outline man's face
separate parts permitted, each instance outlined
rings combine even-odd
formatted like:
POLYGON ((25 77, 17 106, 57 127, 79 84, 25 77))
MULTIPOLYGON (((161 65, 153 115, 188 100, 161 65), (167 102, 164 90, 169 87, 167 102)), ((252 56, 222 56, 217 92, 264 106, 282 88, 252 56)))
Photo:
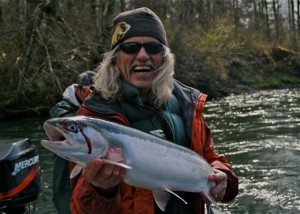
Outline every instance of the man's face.
POLYGON ((152 83, 154 79, 160 71, 159 69, 162 65, 163 59, 163 50, 159 51, 161 46, 158 41, 158 40, 152 37, 144 36, 138 36, 126 39, 122 44, 127 44, 127 46, 123 48, 120 47, 119 54, 116 61, 116 65, 121 72, 122 77, 124 81, 134 86, 143 91, 148 91, 151 87, 152 83), (141 44, 148 44, 146 48, 143 46, 139 49, 135 47, 141 44), (136 49, 136 52, 131 50, 136 49), (127 50, 132 51, 129 53, 127 50), (139 43, 139 44, 135 45, 135 43, 139 43), (156 53, 149 53, 154 52, 156 53))
POLYGON ((86 89, 82 87, 76 87, 75 90, 76 96, 80 103, 82 103, 83 102, 85 98, 85 94, 87 89, 86 89))

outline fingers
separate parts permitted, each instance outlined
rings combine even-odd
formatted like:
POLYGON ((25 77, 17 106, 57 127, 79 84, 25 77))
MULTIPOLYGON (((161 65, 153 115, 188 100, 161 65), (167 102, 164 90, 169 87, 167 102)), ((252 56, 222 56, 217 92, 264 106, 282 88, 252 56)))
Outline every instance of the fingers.
MULTIPOLYGON (((104 189, 108 189, 117 185, 123 180, 125 173, 125 169, 121 167, 115 165, 104 163, 99 159, 96 159, 91 162, 88 167, 83 170, 82 172, 82 176, 96 187, 98 187, 104 189)), ((111 160, 113 159, 114 161, 123 162, 122 153, 121 149, 117 148, 113 148, 115 149, 109 149, 106 158, 111 160)))
POLYGON ((223 198, 225 194, 227 186, 227 175, 223 172, 219 170, 215 169, 213 174, 209 175, 208 179, 211 181, 213 181, 217 184, 215 186, 210 189, 210 192, 212 196, 213 196, 216 201, 221 201, 223 198))
POLYGON ((123 170, 121 167, 112 165, 110 164, 104 164, 102 168, 97 173, 93 179, 89 181, 95 186, 98 187, 105 189, 108 189, 120 183, 123 179, 123 170))
POLYGON ((87 180, 93 180, 95 176, 96 176, 99 169, 101 169, 102 165, 102 161, 100 159, 96 159, 92 161, 91 162, 88 167, 84 168, 82 172, 82 176, 87 180))

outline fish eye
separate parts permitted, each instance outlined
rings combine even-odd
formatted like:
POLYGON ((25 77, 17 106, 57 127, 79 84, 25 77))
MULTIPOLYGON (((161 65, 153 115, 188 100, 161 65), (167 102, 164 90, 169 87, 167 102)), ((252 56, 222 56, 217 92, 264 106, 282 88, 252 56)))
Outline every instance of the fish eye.
POLYGON ((73 132, 77 131, 77 126, 74 124, 70 124, 68 128, 69 128, 69 130, 73 132))

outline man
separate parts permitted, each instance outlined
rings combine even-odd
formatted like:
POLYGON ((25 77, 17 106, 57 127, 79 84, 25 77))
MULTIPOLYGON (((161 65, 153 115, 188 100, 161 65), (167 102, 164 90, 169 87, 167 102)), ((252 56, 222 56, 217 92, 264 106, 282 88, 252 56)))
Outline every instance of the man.
POLYGON ((50 117, 55 117, 68 116, 75 115, 85 97, 86 89, 94 83, 93 77, 94 79, 95 73, 96 72, 90 71, 88 70, 78 75, 77 79, 77 83, 75 83, 67 87, 63 93, 63 96, 62 100, 55 104, 49 111, 50 117))
MULTIPOLYGON (((161 136, 174 143, 190 148, 205 158, 214 169, 214 173, 208 176, 208 180, 216 182, 216 186, 211 188, 210 192, 216 201, 230 201, 238 194, 238 180, 224 156, 215 153, 213 140, 211 132, 205 123, 202 116, 206 95, 195 89, 186 86, 174 79, 174 57, 168 46, 165 30, 159 18, 149 8, 141 8, 121 13, 114 20, 114 30, 112 36, 111 50, 105 54, 102 62, 98 68, 94 86, 78 112, 79 115, 99 117, 127 125, 151 134, 157 130, 162 130, 161 136)), ((152 192, 148 190, 127 185, 122 181, 126 172, 123 168, 109 164, 105 164, 97 158, 86 168, 82 172, 81 176, 72 181, 73 193, 71 204, 72 213, 154 213, 204 213, 205 198, 200 193, 176 192, 189 203, 185 204, 172 195, 164 212, 160 210, 154 202, 152 192)), ((107 155, 108 160, 111 156, 122 156, 122 150, 118 148, 109 148, 107 155)))
MULTIPOLYGON (((93 79, 96 73, 92 71, 86 71, 78 75, 77 79, 77 83, 71 85, 66 88, 63 94, 63 99, 56 104, 50 109, 49 113, 51 117, 55 117, 70 116, 75 115, 85 97, 85 93, 88 87, 94 83, 93 79)), ((53 195, 52 200, 54 204, 58 214, 66 214, 70 213, 70 203, 72 192, 70 185, 68 162, 62 158, 54 154, 53 184, 53 195)))

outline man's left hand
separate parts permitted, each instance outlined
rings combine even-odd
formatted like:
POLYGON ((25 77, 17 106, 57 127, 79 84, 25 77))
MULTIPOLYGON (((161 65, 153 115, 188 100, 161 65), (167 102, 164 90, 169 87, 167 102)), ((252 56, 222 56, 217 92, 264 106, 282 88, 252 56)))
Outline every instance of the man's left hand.
POLYGON ((215 168, 213 173, 209 175, 208 180, 216 183, 216 185, 210 189, 210 193, 216 201, 221 201, 223 198, 225 194, 227 186, 227 175, 223 172, 215 168))

